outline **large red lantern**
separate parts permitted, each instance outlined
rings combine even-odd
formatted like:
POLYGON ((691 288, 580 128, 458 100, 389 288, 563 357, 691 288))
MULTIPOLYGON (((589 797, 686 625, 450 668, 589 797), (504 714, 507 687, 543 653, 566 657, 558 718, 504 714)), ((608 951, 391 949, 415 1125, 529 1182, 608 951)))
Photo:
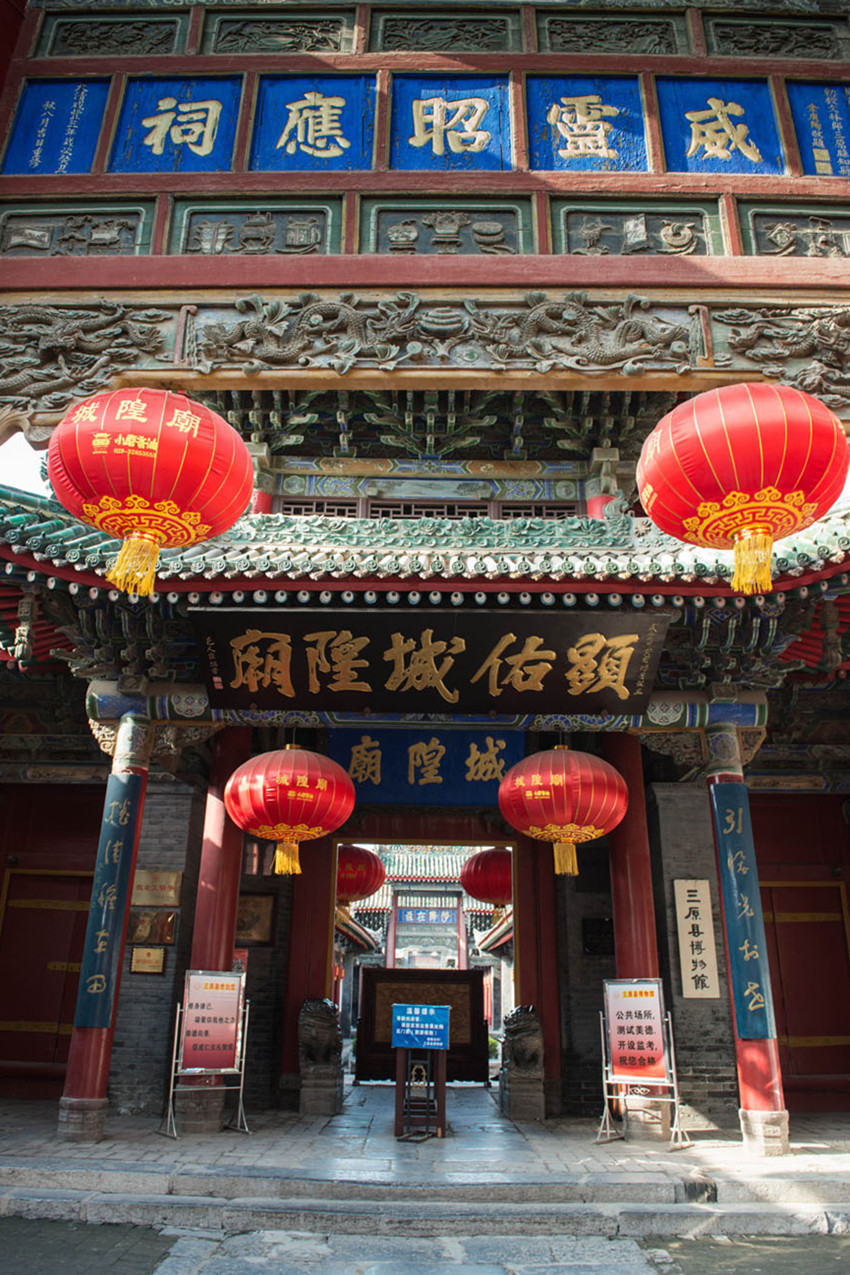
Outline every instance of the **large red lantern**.
POLYGON ((379 891, 386 878, 386 869, 379 855, 361 846, 343 844, 338 847, 337 864, 337 902, 345 907, 355 900, 367 898, 379 891))
POLYGON ((48 476, 59 501, 78 519, 124 542, 106 577, 116 587, 143 595, 152 593, 160 547, 190 546, 225 531, 243 514, 251 498, 253 475, 252 460, 239 433, 212 411, 180 394, 145 388, 130 388, 94 395, 70 409, 51 436, 48 455, 48 476))
POLYGON ((661 530, 691 544, 735 550, 733 589, 744 593, 765 592, 771 589, 770 565, 773 541, 803 529, 822 517, 840 495, 847 475, 850 454, 841 422, 821 401, 790 386, 744 382, 702 393, 672 409, 646 439, 637 469, 638 492, 645 512, 661 530))
POLYGON ((350 777, 337 763, 319 754, 289 746, 285 749, 261 754, 244 763, 233 772, 225 786, 224 803, 228 814, 239 827, 256 837, 278 842, 275 858, 275 872, 279 874, 300 874, 299 843, 326 835, 334 831, 346 821, 354 807, 355 791, 350 777))
POLYGON ((505 906, 512 901, 512 852, 505 848, 494 848, 477 852, 465 861, 460 871, 460 881, 464 891, 474 899, 494 906, 494 922, 500 920, 504 913, 505 906))
POLYGON ((622 776, 608 763, 594 756, 559 746, 552 750, 535 754, 512 766, 500 784, 498 795, 499 807, 506 820, 516 829, 534 838, 554 842, 555 873, 576 875, 578 870, 575 845, 601 837, 619 824, 627 811, 628 791, 622 776))

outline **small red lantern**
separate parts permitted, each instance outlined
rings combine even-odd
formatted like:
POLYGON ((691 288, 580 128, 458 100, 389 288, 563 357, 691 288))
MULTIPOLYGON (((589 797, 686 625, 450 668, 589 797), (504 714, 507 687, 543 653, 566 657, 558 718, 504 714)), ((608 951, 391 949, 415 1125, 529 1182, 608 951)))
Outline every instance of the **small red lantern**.
POLYGON ((790 386, 745 382, 705 392, 677 406, 659 422, 645 442, 637 469, 637 485, 644 511, 659 528, 685 542, 735 551, 734 590, 746 593, 765 592, 771 589, 770 565, 773 541, 805 528, 824 516, 841 493, 846 479, 850 455, 841 421, 819 400, 790 386))
POLYGON ((346 906, 357 900, 367 898, 379 891, 386 878, 386 869, 379 855, 363 847, 347 844, 343 844, 338 847, 337 863, 337 903, 346 906))
POLYGON ((212 411, 180 394, 145 388, 130 388, 94 395, 70 409, 51 436, 48 455, 48 476, 58 499, 76 518, 124 542, 106 578, 118 588, 144 595, 152 593, 160 548, 193 545, 227 530, 244 513, 252 494, 253 472, 251 457, 239 433, 212 411))
POLYGON ((228 814, 239 827, 256 837, 279 842, 275 857, 275 874, 300 874, 299 843, 330 834, 346 821, 354 808, 355 792, 350 776, 337 763, 319 754, 289 746, 283 750, 261 754, 244 763, 235 770, 225 785, 224 802, 228 814))
POLYGON ((494 906, 494 924, 502 919, 506 907, 512 900, 512 852, 505 848, 494 848, 477 852, 465 861, 460 871, 460 881, 465 892, 473 898, 494 906))
POLYGON ((503 816, 516 829, 534 838, 554 842, 555 873, 574 875, 578 872, 575 844, 599 838, 618 825, 626 813, 628 802, 627 786, 621 775, 608 763, 592 755, 569 750, 563 745, 551 750, 535 754, 512 766, 500 784, 498 802, 503 816))

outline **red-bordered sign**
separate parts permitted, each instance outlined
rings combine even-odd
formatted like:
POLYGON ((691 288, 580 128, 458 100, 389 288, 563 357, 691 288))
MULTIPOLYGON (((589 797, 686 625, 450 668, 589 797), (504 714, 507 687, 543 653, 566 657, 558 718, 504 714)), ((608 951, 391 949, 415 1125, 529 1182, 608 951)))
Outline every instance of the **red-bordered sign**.
POLYGON ((661 980, 606 980, 604 984, 605 1018, 611 1067, 610 1079, 631 1084, 650 1081, 657 1083, 668 1079, 664 1006, 661 980))
POLYGON ((241 1065, 244 974, 218 971, 190 971, 186 973, 181 1031, 179 1072, 208 1073, 239 1072, 241 1065))

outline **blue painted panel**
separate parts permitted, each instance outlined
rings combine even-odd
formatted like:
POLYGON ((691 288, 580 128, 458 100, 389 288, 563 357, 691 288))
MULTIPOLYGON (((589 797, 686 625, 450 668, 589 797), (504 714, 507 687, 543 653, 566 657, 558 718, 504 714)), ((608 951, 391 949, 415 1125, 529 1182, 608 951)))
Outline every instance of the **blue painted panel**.
POLYGON ((370 170, 373 164, 376 88, 374 76, 261 76, 249 167, 253 170, 324 171, 370 170))
POLYGON ((417 1049, 436 1049, 447 1050, 449 1046, 449 1036, 450 1006, 392 1004, 392 1046, 417 1049))
POLYGON ((722 782, 712 785, 710 792, 718 853, 737 1032, 742 1039, 762 1039, 776 1036, 768 957, 749 807, 748 788, 743 782, 722 782))
POLYGON ((135 839, 145 784, 145 776, 133 773, 112 773, 108 780, 92 890, 92 899, 83 951, 78 997, 74 1022, 75 1027, 110 1027, 121 970, 122 940, 124 934, 135 839))
POLYGON ((216 172, 231 170, 238 120, 242 78, 236 76, 224 78, 129 79, 120 113, 109 167, 112 172, 216 172))
POLYGON ((511 128, 507 76, 448 76, 398 75, 393 77, 390 165, 393 169, 443 171, 511 170, 512 166, 511 128))
POLYGON ((638 77, 529 76, 526 85, 530 168, 540 170, 645 171, 648 167, 642 99, 638 77))
POLYGON ((786 86, 798 144, 805 174, 850 176, 850 94, 844 85, 799 83, 788 81, 786 86))
POLYGON ((470 731, 446 729, 426 724, 419 729, 396 730, 386 729, 330 730, 327 754, 347 771, 354 784, 358 802, 427 805, 479 805, 496 806, 499 785, 507 770, 524 756, 524 737, 522 732, 501 731, 496 727, 486 730, 470 731))
POLYGON ((77 174, 90 172, 100 132, 109 88, 108 79, 88 80, 46 80, 28 81, 22 93, 2 171, 8 174, 77 174))
POLYGON ((668 171, 738 173, 785 173, 785 167, 769 85, 763 80, 714 80, 659 77, 656 81, 661 127, 668 171))

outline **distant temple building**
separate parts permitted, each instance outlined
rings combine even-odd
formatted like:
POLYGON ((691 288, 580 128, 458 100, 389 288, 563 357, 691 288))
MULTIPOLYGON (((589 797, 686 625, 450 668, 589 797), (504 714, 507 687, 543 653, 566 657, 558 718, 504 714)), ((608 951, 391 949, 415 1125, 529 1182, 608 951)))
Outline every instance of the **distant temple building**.
MULTIPOLYGON (((162 550, 153 595, 126 595, 105 579, 118 542, 48 498, 0 486, 0 1079, 5 1093, 56 1097, 67 1137, 99 1138, 109 1108, 155 1110, 162 1101, 185 971, 244 969, 252 1007, 245 1068, 248 1106, 299 1102, 298 1016, 304 1001, 336 996, 345 962, 372 963, 388 938, 375 915, 335 918, 336 846, 513 847, 513 910, 501 929, 455 914, 455 931, 495 969, 509 941, 514 985, 504 1005, 533 1006, 542 1030, 545 1115, 602 1111, 599 1015, 605 979, 660 979, 675 1029, 684 1125, 737 1124, 755 1148, 783 1149, 789 1113, 850 1104, 849 794, 850 507, 841 499, 821 521, 776 543, 769 591, 734 593, 730 552, 672 539, 649 521, 634 484, 640 448, 661 417, 694 394, 743 381, 794 386, 850 419, 850 28, 844 6, 800 0, 569 4, 236 4, 45 0, 18 14, 11 0, 1 10, 20 34, 4 78, 0 175, 0 442, 20 432, 42 452, 62 416, 95 393, 120 387, 180 390, 220 414, 244 439, 254 463, 253 505, 228 532, 191 547, 162 550), (333 834, 301 846, 302 875, 274 876, 267 845, 242 835, 223 813, 222 789, 240 762, 293 742, 342 765, 357 790, 353 815, 333 834), (510 826, 498 809, 498 785, 513 764, 562 743, 613 765, 629 786, 628 814, 608 836, 578 845, 578 875, 555 874, 550 845, 510 826)), ((384 904, 402 950, 408 907, 428 906, 441 874, 423 868, 405 895, 398 876, 384 904)))

